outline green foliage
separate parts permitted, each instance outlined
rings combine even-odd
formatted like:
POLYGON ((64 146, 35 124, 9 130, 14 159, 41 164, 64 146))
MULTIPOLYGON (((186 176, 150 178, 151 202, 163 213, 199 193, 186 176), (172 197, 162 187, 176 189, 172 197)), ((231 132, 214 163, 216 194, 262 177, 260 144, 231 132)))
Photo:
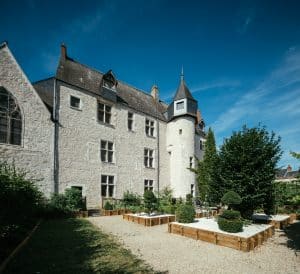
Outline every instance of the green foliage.
POLYGON ((186 204, 194 205, 193 204, 193 198, 192 194, 187 194, 186 197, 186 204))
POLYGON ((300 153, 292 152, 289 153, 295 158, 299 160, 300 160, 300 153))
POLYGON ((82 197, 82 194, 80 190, 75 188, 70 188, 65 190, 65 196, 67 205, 70 210, 75 211, 82 210, 84 209, 84 205, 82 197))
POLYGON ((220 150, 219 157, 219 176, 216 182, 219 186, 219 190, 218 194, 220 198, 227 190, 234 189, 242 198, 242 202, 238 207, 243 217, 247 218, 251 218, 253 211, 262 205, 266 211, 274 208, 274 189, 272 183, 275 177, 275 167, 281 156, 280 139, 276 137, 274 133, 268 133, 264 127, 247 128, 245 125, 242 130, 238 132, 234 132, 230 138, 226 139, 220 150))
POLYGON ((138 194, 132 193, 128 191, 126 191, 123 195, 123 202, 126 209, 129 206, 140 206, 141 204, 141 198, 138 194))
POLYGON ((104 209, 107 210, 113 210, 113 205, 108 201, 107 200, 104 206, 104 209))
POLYGON ((16 169, 14 165, 10 165, 6 163, 0 163, 0 247, 0 260, 7 255, 8 250, 16 244, 23 238, 34 223, 40 212, 44 202, 44 198, 42 194, 38 189, 33 181, 26 179, 26 174, 24 171, 16 169))
POLYGON ((216 178, 218 173, 218 156, 216 148, 216 144, 214 134, 210 127, 207 134, 207 138, 205 144, 205 152, 203 162, 196 158, 197 164, 195 169, 189 169, 197 174, 196 175, 198 190, 201 201, 204 202, 208 199, 210 203, 219 203, 219 187, 216 182, 216 178))
POLYGON ((195 210, 193 206, 189 204, 182 204, 178 206, 176 210, 176 220, 181 223, 191 223, 194 221, 195 213, 196 215, 195 210))
POLYGON ((130 212, 134 213, 138 213, 143 211, 143 209, 144 209, 142 205, 138 205, 140 206, 128 206, 127 208, 130 212))
POLYGON ((300 195, 300 183, 298 182, 291 182, 293 183, 285 182, 275 182, 274 185, 275 189, 275 193, 276 205, 280 207, 286 205, 290 205, 294 197, 300 195))
POLYGON ((235 207, 233 206, 237 205, 241 204, 242 200, 240 196, 240 195, 233 191, 229 191, 225 193, 221 199, 222 203, 226 204, 230 208, 235 207))
POLYGON ((229 219, 240 219, 241 217, 241 215, 239 211, 233 210, 224 210, 221 216, 222 218, 229 219))
POLYGON ((167 187, 163 189, 160 196, 159 205, 159 211, 163 213, 172 214, 176 213, 175 212, 176 207, 173 201, 172 194, 172 190, 169 188, 167 187))
POLYGON ((242 232, 243 230, 243 221, 239 219, 227 219, 219 216, 218 219, 218 225, 221 230, 232 233, 242 232))
POLYGON ((148 190, 147 189, 144 193, 144 203, 145 211, 148 213, 152 213, 153 211, 158 209, 158 201, 153 192, 148 190))

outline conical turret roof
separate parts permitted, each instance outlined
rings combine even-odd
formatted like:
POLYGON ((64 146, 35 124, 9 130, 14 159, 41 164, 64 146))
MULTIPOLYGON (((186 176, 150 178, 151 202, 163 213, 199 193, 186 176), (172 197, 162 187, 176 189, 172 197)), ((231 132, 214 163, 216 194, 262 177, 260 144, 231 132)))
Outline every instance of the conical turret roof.
POLYGON ((196 101, 193 97, 190 91, 185 82, 184 77, 183 71, 182 70, 181 76, 180 83, 177 90, 173 100, 174 101, 188 98, 189 99, 196 101))

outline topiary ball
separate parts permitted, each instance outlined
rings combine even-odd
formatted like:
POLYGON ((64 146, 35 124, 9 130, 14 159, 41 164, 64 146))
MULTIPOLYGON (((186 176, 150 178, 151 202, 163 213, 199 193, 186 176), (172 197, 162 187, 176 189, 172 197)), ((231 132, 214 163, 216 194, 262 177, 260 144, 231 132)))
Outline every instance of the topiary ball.
POLYGON ((183 204, 179 205, 176 211, 176 218, 177 222, 184 223, 191 223, 194 221, 195 213, 196 215, 195 210, 193 206, 189 204, 183 204))
POLYGON ((222 202, 223 203, 230 206, 231 205, 237 205, 241 203, 242 201, 242 199, 239 194, 233 191, 229 191, 225 193, 221 200, 222 202))

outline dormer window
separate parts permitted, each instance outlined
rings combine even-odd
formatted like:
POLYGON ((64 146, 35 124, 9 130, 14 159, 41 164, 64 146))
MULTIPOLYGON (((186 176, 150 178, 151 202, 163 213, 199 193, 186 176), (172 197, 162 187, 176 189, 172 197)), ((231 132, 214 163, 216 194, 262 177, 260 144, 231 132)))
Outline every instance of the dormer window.
POLYGON ((181 115, 187 113, 187 99, 180 99, 182 100, 178 100, 174 102, 174 113, 175 117, 177 115, 181 115))
POLYGON ((103 86, 109 89, 114 90, 115 90, 117 85, 117 81, 111 70, 110 70, 105 74, 103 76, 103 86))

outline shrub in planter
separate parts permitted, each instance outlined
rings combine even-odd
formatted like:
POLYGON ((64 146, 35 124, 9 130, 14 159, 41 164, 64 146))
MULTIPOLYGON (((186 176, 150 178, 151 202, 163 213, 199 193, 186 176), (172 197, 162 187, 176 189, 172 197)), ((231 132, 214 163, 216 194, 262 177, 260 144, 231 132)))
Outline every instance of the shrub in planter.
POLYGON ((158 209, 158 203, 157 199, 152 191, 147 190, 147 191, 144 192, 144 203, 145 211, 148 213, 154 212, 153 211, 158 209))
POLYGON ((239 211, 231 210, 224 210, 222 214, 218 218, 218 225, 221 230, 228 232, 235 233, 243 231, 243 222, 241 219, 241 215, 239 211))
POLYGON ((221 230, 232 233, 235 233, 243 231, 243 221, 239 219, 228 219, 224 218, 221 216, 219 216, 218 219, 218 225, 221 230))
POLYGON ((74 188, 70 188, 65 190, 65 196, 66 204, 69 209, 73 211, 83 210, 84 206, 84 205, 81 192, 79 189, 74 188))
POLYGON ((113 210, 113 205, 108 201, 107 200, 104 206, 104 209, 107 210, 113 210))
POLYGON ((235 205, 239 205, 242 201, 242 200, 239 194, 233 191, 229 191, 225 193, 221 200, 224 204, 228 205, 228 208, 234 208, 235 205))
POLYGON ((182 204, 180 205, 179 205, 176 211, 176 220, 181 223, 192 223, 194 220, 195 214, 195 210, 193 206, 189 204, 182 204))
POLYGON ((241 215, 239 211, 231 210, 224 210, 221 216, 222 218, 229 219, 240 219, 241 215))
POLYGON ((125 207, 125 208, 131 206, 137 206, 141 205, 141 198, 138 194, 132 193, 128 191, 126 191, 125 193, 124 191, 123 198, 123 203, 125 207))

